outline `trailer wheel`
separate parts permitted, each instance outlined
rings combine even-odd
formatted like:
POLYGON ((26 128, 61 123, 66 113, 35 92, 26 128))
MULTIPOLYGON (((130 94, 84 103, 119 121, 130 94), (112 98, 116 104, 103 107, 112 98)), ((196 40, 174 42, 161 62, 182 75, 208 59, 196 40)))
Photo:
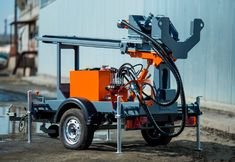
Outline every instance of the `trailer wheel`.
MULTIPOLYGON (((157 130, 153 129, 144 129, 140 131, 142 132, 141 133, 144 139, 150 146, 165 145, 169 144, 172 138, 173 137, 168 137, 160 134, 157 130)), ((170 132, 174 131, 174 128, 168 128, 164 130, 166 132, 170 132)))
POLYGON ((64 146, 69 149, 79 149, 79 150, 88 148, 92 142, 94 134, 94 131, 92 127, 87 125, 82 110, 81 110, 77 108, 74 108, 67 110, 63 115, 60 121, 60 139, 64 146))
POLYGON ((59 135, 59 129, 58 125, 50 125, 48 129, 51 130, 55 131, 52 133, 48 133, 48 135, 52 138, 57 138, 59 135))

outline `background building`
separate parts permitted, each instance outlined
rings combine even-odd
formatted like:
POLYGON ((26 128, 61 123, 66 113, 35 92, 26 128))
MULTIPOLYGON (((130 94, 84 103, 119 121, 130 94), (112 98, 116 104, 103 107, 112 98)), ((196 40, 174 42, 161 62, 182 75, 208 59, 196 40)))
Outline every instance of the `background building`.
MULTIPOLYGON (((205 24, 201 34, 201 41, 189 52, 189 56, 187 60, 181 60, 177 61, 183 79, 187 97, 194 97, 199 95, 203 96, 204 101, 213 102, 216 106, 221 105, 234 108, 235 102, 235 38, 232 33, 235 33, 235 1, 231 0, 224 1, 220 0, 177 0, 173 1, 169 0, 113 0, 101 0, 97 1, 89 0, 56 0, 48 5, 43 5, 39 13, 39 36, 48 34, 53 35, 83 36, 88 37, 107 38, 118 39, 127 36, 127 31, 116 28, 116 23, 118 19, 127 19, 129 14, 138 14, 147 16, 150 12, 156 15, 164 15, 169 17, 178 30, 181 40, 185 40, 189 36, 190 26, 190 21, 196 18, 202 18, 205 24)), ((126 55, 120 55, 119 50, 110 50, 82 48, 80 64, 82 68, 100 66, 104 64, 118 66, 125 62, 135 63, 143 61, 131 59, 126 55)), ((39 73, 43 74, 56 75, 56 46, 40 43, 39 46, 39 73)), ((65 66, 63 66, 63 75, 68 76, 69 69, 72 68, 72 56, 66 50, 62 59, 65 66)), ((42 3, 47 4, 47 0, 42 3)))
POLYGON ((32 50, 36 50, 37 48, 37 44, 35 41, 35 36, 37 36, 38 32, 38 20, 39 8, 40 1, 38 0, 17 0, 17 5, 19 9, 18 28, 18 32, 19 46, 18 48, 19 52, 32 50))
POLYGON ((12 34, 11 42, 11 46, 9 62, 8 70, 13 72, 11 73, 15 74, 24 75, 28 76, 31 75, 35 75, 37 71, 36 58, 37 60, 37 47, 38 43, 35 39, 38 33, 38 23, 39 5, 40 0, 15 0, 15 6, 14 4, 15 10, 14 19, 15 20, 10 23, 11 27, 10 33, 12 34))

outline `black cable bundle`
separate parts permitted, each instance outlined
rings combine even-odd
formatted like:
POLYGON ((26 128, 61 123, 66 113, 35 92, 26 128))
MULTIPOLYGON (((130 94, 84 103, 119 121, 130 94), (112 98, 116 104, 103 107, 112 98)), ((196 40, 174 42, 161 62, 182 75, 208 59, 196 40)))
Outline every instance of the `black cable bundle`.
POLYGON ((124 77, 127 81, 128 83, 131 80, 135 80, 139 77, 138 76, 142 70, 143 69, 143 65, 141 64, 139 64, 133 65, 129 63, 125 63, 118 69, 117 74, 117 78, 121 78, 123 81, 124 77), (137 67, 140 66, 140 68, 137 72, 135 69, 137 67))
POLYGON ((160 102, 152 98, 152 100, 161 106, 169 106, 175 103, 176 101, 179 97, 180 95, 182 107, 182 121, 179 129, 177 132, 169 133, 166 132, 162 130, 156 122, 153 116, 144 102, 140 98, 140 96, 137 96, 138 100, 139 100, 142 107, 146 113, 148 118, 156 130, 158 130, 162 135, 171 137, 175 137, 179 135, 184 130, 185 126, 186 119, 187 115, 187 110, 185 98, 184 90, 181 77, 179 72, 174 62, 167 53, 164 49, 161 44, 148 35, 137 29, 133 26, 124 20, 122 20, 122 24, 135 32, 146 39, 150 44, 152 48, 161 58, 171 71, 173 74, 176 80, 177 86, 176 96, 170 101, 163 103, 160 102))

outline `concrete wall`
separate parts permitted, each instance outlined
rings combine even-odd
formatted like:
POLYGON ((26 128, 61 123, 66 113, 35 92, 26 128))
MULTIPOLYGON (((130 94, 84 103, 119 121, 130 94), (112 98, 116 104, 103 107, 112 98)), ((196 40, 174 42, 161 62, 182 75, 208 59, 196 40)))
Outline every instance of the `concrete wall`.
MULTIPOLYGON (((129 14, 143 14, 148 15, 150 11, 155 14, 165 15, 169 17, 178 30, 181 40, 185 40, 189 35, 190 21, 196 18, 202 18, 205 24, 201 34, 201 41, 190 51, 188 60, 178 60, 177 63, 183 78, 186 95, 194 97, 199 95, 203 96, 204 100, 229 104, 235 104, 235 35, 235 21, 234 17, 235 13, 235 0, 154 0, 139 1, 133 0, 101 0, 97 1, 89 0, 58 0, 41 9, 39 21, 40 26, 39 35, 49 34, 62 35, 70 35, 119 39, 126 36, 126 32, 116 28, 116 23, 118 19, 127 18, 129 14)), ((99 66, 103 64, 113 65, 117 66, 124 62, 138 62, 126 56, 120 56, 119 51, 94 49, 83 49, 80 50, 82 51, 80 63, 82 67, 90 67, 99 66)), ((50 45, 40 44, 39 53, 39 72, 55 75, 56 65, 55 53, 56 49, 54 45, 50 45)), ((66 54, 64 60, 65 64, 70 65, 72 57, 66 54)), ((63 74, 67 75, 69 69, 64 67, 63 74)))

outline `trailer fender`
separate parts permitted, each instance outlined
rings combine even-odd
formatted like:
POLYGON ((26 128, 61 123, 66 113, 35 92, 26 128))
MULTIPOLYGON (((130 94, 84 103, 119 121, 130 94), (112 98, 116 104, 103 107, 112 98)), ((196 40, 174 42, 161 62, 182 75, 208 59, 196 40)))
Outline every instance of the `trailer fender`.
POLYGON ((57 124, 60 120, 65 111, 66 111, 72 108, 77 108, 82 110, 86 121, 88 126, 89 125, 94 124, 97 115, 97 111, 93 104, 88 100, 84 98, 69 98, 67 99, 61 103, 59 107, 57 112, 56 112, 54 120, 57 124))

